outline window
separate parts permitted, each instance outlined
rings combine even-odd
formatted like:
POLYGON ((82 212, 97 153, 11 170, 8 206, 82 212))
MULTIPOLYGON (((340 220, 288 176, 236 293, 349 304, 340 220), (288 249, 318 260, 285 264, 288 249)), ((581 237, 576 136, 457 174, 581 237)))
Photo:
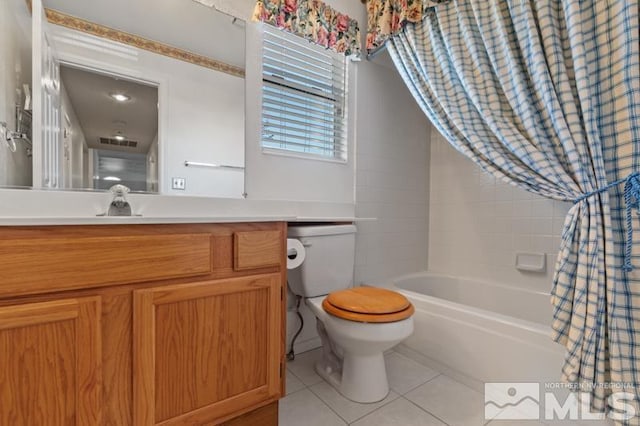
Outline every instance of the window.
POLYGON ((343 161, 347 161, 346 95, 347 61, 345 56, 325 49, 302 38, 268 25, 264 25, 262 91, 262 127, 261 144, 264 151, 285 152, 311 157, 343 161))

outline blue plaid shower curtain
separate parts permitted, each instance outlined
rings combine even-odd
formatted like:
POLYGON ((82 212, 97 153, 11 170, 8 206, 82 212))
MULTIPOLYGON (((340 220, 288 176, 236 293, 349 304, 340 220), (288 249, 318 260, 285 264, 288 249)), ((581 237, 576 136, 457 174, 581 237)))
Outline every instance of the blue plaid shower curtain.
MULTIPOLYGON (((552 338, 567 348, 561 377, 591 392, 592 408, 605 411, 611 393, 623 389, 635 395, 635 406, 639 409, 640 363, 640 247, 630 243, 628 260, 636 269, 625 272, 626 207, 639 202, 631 187, 639 181, 628 182, 628 201, 624 201, 625 178, 640 170, 640 83, 638 2, 621 0, 565 0, 561 1, 491 0, 455 0, 433 9, 422 22, 408 25, 388 42, 389 51, 396 66, 421 108, 449 142, 483 169, 506 182, 548 198, 575 202, 566 219, 552 290, 553 317, 552 338), (607 185, 619 180, 623 181, 603 191, 607 185)), ((638 216, 635 210, 629 219, 638 241, 640 234, 638 216)), ((626 423, 637 424, 639 416, 626 423)))

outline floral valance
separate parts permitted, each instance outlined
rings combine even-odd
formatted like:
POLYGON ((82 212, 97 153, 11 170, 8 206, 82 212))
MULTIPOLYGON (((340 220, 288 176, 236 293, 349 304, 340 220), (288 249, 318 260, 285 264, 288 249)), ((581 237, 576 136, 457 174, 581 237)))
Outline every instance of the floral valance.
POLYGON ((409 22, 413 23, 420 22, 431 8, 440 4, 451 0, 367 0, 367 6, 368 22, 366 48, 368 52, 372 52, 384 44, 387 39, 401 31, 404 26, 409 22))
POLYGON ((300 36, 315 43, 337 52, 347 55, 359 55, 361 50, 359 26, 357 20, 351 19, 348 15, 340 13, 319 0, 258 0, 254 11, 253 20, 262 21, 300 36))

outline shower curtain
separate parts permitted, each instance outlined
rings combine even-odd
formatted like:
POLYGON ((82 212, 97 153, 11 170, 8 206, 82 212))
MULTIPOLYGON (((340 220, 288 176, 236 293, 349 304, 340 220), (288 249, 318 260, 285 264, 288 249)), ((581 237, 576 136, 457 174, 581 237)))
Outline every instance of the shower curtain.
POLYGON ((640 68, 638 1, 617 0, 574 0, 552 1, 500 0, 455 0, 430 9, 422 21, 407 25, 388 41, 389 54, 413 95, 429 119, 455 148, 499 179, 545 197, 575 202, 565 221, 552 290, 553 317, 552 338, 567 349, 561 377, 590 393, 592 408, 602 412, 616 405, 610 394, 625 390, 634 401, 638 416, 626 423, 637 424, 640 417, 640 249, 630 233, 640 234, 637 210, 640 199, 640 68))

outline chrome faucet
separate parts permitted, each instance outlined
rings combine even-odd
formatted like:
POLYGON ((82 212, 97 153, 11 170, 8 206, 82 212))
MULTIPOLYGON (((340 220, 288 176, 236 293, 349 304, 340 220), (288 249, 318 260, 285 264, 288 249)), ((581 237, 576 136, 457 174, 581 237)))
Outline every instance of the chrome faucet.
POLYGON ((130 192, 130 188, 124 185, 118 184, 111 187, 110 190, 114 197, 110 204, 107 214, 107 216, 131 216, 132 212, 131 207, 129 203, 126 199, 126 194, 130 192))

